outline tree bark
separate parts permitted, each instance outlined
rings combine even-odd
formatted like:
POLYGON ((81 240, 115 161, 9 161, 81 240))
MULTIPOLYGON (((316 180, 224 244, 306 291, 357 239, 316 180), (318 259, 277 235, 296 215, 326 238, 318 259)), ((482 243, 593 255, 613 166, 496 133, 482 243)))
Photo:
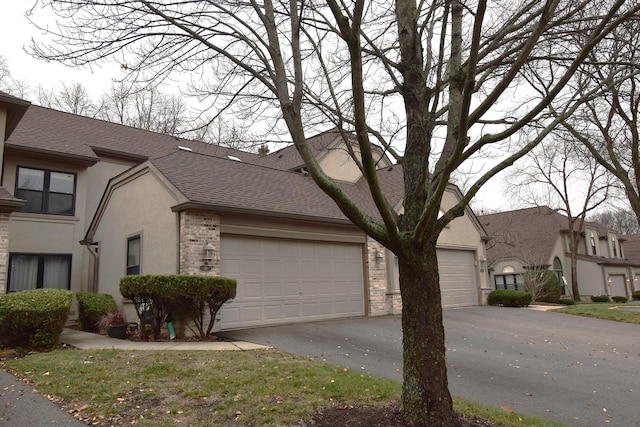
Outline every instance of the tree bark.
POLYGON ((575 234, 571 237, 570 242, 571 249, 570 252, 570 272, 571 276, 572 288, 573 299, 576 301, 580 301, 581 299, 578 282, 577 258, 578 252, 578 238, 575 234))
POLYGON ((442 321, 442 309, 435 241, 422 249, 416 249, 411 257, 399 257, 400 286, 403 304, 402 316, 403 338, 403 377, 402 412, 409 426, 455 426, 455 418, 451 396, 448 389, 444 329, 442 321))

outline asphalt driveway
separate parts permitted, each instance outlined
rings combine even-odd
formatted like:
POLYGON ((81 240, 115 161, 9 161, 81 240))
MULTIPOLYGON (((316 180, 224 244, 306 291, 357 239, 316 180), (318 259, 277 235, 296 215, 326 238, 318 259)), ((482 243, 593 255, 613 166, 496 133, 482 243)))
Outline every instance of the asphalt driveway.
MULTIPOLYGON (((518 412, 575 426, 640 426, 640 326, 609 321, 533 310, 489 307, 474 307, 444 311, 450 390, 454 396, 496 407, 509 407, 518 412)), ((313 357, 334 364, 401 381, 402 376, 401 323, 398 316, 338 320, 233 331, 225 333, 228 337, 272 346, 288 353, 313 357)))

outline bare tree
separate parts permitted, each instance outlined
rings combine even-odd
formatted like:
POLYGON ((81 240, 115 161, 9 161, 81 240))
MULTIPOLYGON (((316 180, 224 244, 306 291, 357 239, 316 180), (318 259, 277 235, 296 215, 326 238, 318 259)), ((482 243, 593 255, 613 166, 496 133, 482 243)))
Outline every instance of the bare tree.
POLYGON ((640 52, 638 48, 640 41, 640 21, 637 17, 618 26, 605 41, 606 48, 591 52, 588 61, 583 64, 584 70, 580 83, 583 94, 598 85, 607 89, 598 96, 590 98, 574 115, 563 122, 564 127, 583 143, 600 164, 613 174, 620 184, 636 217, 636 222, 640 223, 640 135, 639 131, 640 97, 640 52))
POLYGON ((639 11, 636 1, 611 0, 491 2, 432 1, 398 0, 394 2, 338 1, 199 1, 41 0, 58 15, 59 26, 49 29, 56 41, 32 46, 37 57, 80 65, 116 56, 138 81, 157 82, 184 72, 197 72, 194 82, 218 112, 227 110, 259 122, 273 120, 272 129, 284 125, 316 184, 334 200, 348 219, 397 255, 403 308, 403 382, 402 411, 408 425, 454 426, 455 416, 448 388, 436 244, 440 232, 455 218, 463 215, 469 202, 486 181, 521 158, 580 105, 573 83, 579 67, 589 54, 617 25, 639 11), (323 172, 307 143, 307 134, 331 126, 356 134, 359 154, 351 153, 365 179, 378 212, 366 212, 323 172), (380 189, 371 145, 375 140, 402 164, 404 173, 404 212, 396 214, 380 189), (456 205, 439 217, 440 204, 452 174, 493 149, 504 156, 482 172, 456 205), (532 137, 520 140, 514 137, 524 129, 532 137), (396 144, 405 146, 403 157, 393 149, 396 144), (559 116, 549 117, 550 106, 559 116), (577 43, 575 34, 585 35, 577 43))
POLYGON ((620 234, 635 234, 640 233, 640 227, 638 224, 638 220, 634 212, 628 209, 621 208, 619 209, 612 209, 596 213, 590 216, 590 221, 598 223, 620 234))
POLYGON ((556 132, 549 140, 542 143, 527 155, 528 162, 511 170, 507 179, 509 191, 514 198, 519 198, 525 206, 547 206, 564 214, 567 219, 567 224, 569 243, 572 294, 575 301, 580 301, 577 270, 578 253, 586 218, 606 201, 613 186, 612 177, 588 152, 584 147, 564 132, 556 132))
POLYGON ((1 90, 17 97, 26 98, 30 88, 28 84, 25 80, 16 79, 12 76, 8 62, 4 56, 0 55, 0 90, 1 90))

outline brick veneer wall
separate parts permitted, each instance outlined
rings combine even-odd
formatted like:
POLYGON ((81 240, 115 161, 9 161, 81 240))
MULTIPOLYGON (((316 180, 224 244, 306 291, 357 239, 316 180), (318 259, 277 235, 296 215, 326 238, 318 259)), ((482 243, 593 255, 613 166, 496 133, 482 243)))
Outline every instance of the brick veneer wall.
POLYGON ((180 218, 180 274, 197 275, 220 275, 220 221, 219 216, 207 211, 197 210, 188 210, 181 213, 180 218), (206 242, 210 243, 214 248, 214 260, 206 261, 203 248, 206 242), (201 269, 202 266, 210 266, 212 270, 206 271, 201 269))
POLYGON ((369 311, 371 316, 382 315, 390 314, 387 298, 388 287, 387 284, 387 270, 386 247, 369 237, 367 239, 367 263, 369 290, 369 311), (377 261, 375 255, 377 250, 385 256, 383 260, 377 261))
POLYGON ((402 310, 401 296, 399 290, 394 290, 389 286, 388 281, 392 275, 388 266, 393 264, 393 254, 385 249, 385 247, 368 236, 367 241, 367 265, 369 288, 369 312, 371 316, 395 314, 400 314, 402 310), (375 256, 376 251, 380 251, 383 255, 384 259, 378 262, 375 256))
POLYGON ((5 294, 7 289, 8 264, 9 258, 9 221, 10 213, 0 213, 0 295, 5 294))

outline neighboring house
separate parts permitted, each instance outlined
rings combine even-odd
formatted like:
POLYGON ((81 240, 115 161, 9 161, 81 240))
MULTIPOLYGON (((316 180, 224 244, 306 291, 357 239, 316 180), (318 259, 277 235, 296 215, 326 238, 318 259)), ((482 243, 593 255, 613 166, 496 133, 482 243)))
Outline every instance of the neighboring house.
MULTIPOLYGON (((571 296, 571 284, 568 222, 566 217, 547 207, 530 208, 480 216, 478 218, 492 240, 487 246, 490 281, 496 289, 522 289, 523 283, 522 273, 529 268, 546 268, 555 272, 564 285, 563 294, 571 296)), ((640 263, 627 258, 623 250, 625 238, 597 223, 585 222, 584 229, 579 235, 580 239, 577 269, 579 290, 582 298, 587 299, 593 295, 617 295, 630 297, 632 292, 637 289, 636 272, 640 273, 640 263)))
MULTIPOLYGON (((155 133, 31 105, 5 145, 3 183, 9 192, 26 201, 25 206, 10 216, 8 253, 10 270, 5 291, 15 291, 33 287, 57 287, 80 291, 108 292, 123 301, 118 289, 119 278, 127 274, 220 274, 238 278, 238 295, 221 312, 223 328, 229 328, 339 317, 398 313, 400 308, 395 257, 348 221, 329 197, 314 184, 295 149, 289 147, 264 156, 155 133)), ((464 217, 455 219, 438 240, 444 306, 480 305, 487 290, 484 245, 485 233, 470 209, 464 217)), ((324 171, 342 182, 343 187, 370 215, 377 215, 357 168, 347 155, 346 145, 336 131, 327 131, 309 140, 324 171)), ((402 170, 378 151, 381 182, 392 205, 401 211, 402 170)), ((461 195, 453 185, 446 192, 443 209, 454 204, 461 195)))

